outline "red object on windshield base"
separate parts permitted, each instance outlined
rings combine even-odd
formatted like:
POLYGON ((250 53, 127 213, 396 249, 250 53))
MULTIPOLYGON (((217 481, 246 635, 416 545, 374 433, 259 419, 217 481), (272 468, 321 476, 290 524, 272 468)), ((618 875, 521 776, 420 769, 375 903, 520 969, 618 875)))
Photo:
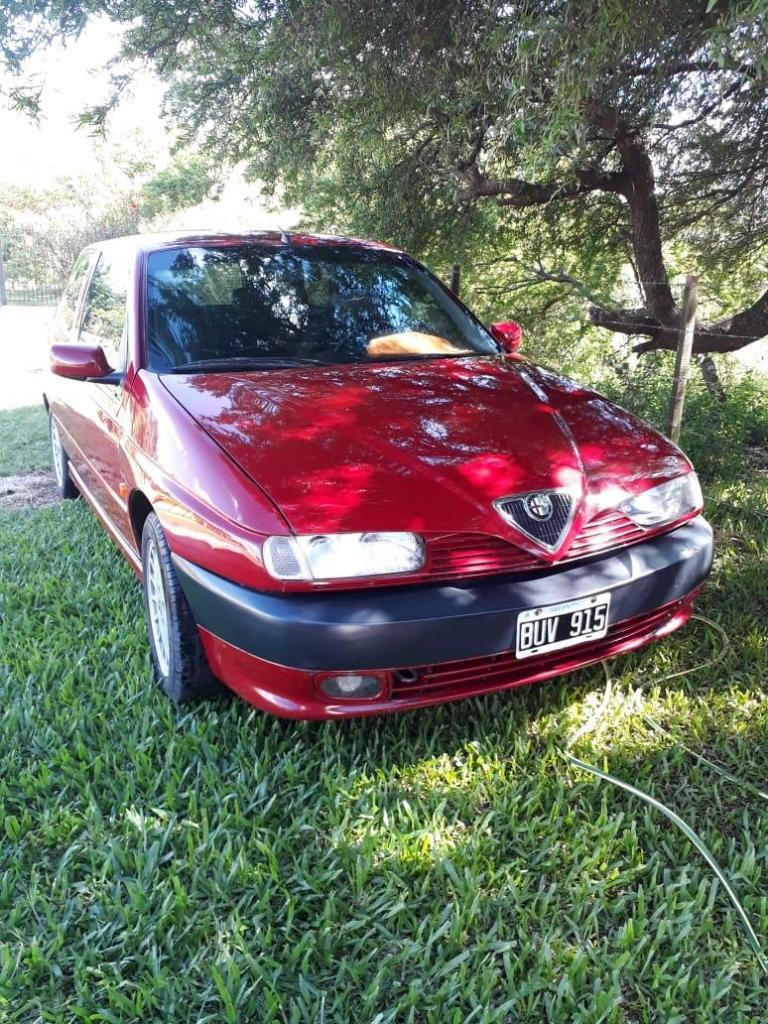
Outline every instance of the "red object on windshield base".
POLYGON ((491 324, 491 332, 493 336, 507 353, 515 353, 520 347, 522 340, 522 328, 516 321, 503 321, 491 324))
POLYGON ((644 643, 683 624, 711 562, 711 534, 694 504, 651 527, 637 525, 622 507, 631 498, 692 471, 683 453, 653 429, 592 391, 510 354, 520 346, 520 325, 504 320, 486 330, 424 267, 395 249, 354 240, 267 232, 247 235, 141 236, 91 246, 79 260, 56 318, 45 400, 68 458, 67 471, 141 578, 147 554, 141 536, 152 511, 158 518, 189 620, 198 625, 201 656, 219 679, 265 710, 294 717, 331 717, 402 710, 545 678, 644 643), (540 613, 542 648, 523 653, 516 624, 540 613), (284 538, 277 563, 263 564, 262 547, 268 537, 284 538), (397 547, 402 535, 419 541, 397 547))

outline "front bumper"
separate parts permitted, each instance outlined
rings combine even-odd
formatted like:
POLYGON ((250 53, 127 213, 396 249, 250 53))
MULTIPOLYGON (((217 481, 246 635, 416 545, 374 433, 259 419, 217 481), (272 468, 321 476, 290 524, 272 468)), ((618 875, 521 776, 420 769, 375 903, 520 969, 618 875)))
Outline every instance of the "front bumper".
POLYGON ((508 577, 496 577, 469 584, 427 585, 289 595, 257 592, 233 583, 178 557, 174 559, 182 587, 200 628, 212 667, 229 685, 261 707, 292 717, 326 717, 344 714, 367 714, 460 697, 465 693, 425 694, 417 687, 388 692, 386 700, 331 701, 314 686, 314 673, 369 670, 390 671, 493 659, 513 662, 506 679, 470 692, 481 692, 557 674, 646 642, 682 624, 690 614, 690 598, 708 576, 712 560, 712 530, 700 517, 667 534, 576 565, 508 577), (605 640, 560 652, 559 658, 514 660, 517 616, 522 610, 605 592, 611 592, 609 635, 605 640), (621 644, 622 625, 637 622, 632 638, 621 644))

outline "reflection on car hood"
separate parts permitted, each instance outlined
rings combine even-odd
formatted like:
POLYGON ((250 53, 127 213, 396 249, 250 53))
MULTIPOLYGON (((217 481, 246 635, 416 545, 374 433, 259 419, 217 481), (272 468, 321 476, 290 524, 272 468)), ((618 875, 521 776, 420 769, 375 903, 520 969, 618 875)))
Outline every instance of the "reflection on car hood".
POLYGON ((493 499, 518 493, 565 486, 577 492, 581 505, 570 535, 595 508, 610 505, 656 481, 686 470, 689 464, 674 446, 644 424, 595 393, 520 360, 473 357, 392 363, 343 365, 230 374, 166 375, 162 381, 178 401, 275 502, 295 531, 300 533, 391 530, 492 533, 531 546, 493 510, 493 499))

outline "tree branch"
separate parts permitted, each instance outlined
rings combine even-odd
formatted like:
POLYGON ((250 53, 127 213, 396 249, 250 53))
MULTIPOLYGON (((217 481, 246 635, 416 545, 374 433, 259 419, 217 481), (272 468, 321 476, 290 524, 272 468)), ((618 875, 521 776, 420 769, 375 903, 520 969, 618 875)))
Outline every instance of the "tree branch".
MULTIPOLYGON (((616 106, 593 100, 585 104, 585 112, 594 126, 609 136, 610 148, 617 152, 621 160, 620 171, 605 171, 596 164, 575 170, 567 181, 530 182, 518 177, 491 178, 478 167, 484 141, 482 126, 473 138, 469 158, 458 165, 467 186, 458 192, 458 200, 465 201, 494 197, 499 204, 519 208, 541 205, 598 191, 620 193, 628 203, 634 269, 642 290, 644 307, 632 309, 609 309, 599 298, 586 294, 583 286, 564 272, 550 273, 540 266, 522 283, 526 285, 549 281, 578 288, 594 304, 589 311, 594 325, 626 335, 646 337, 633 349, 638 353, 662 349, 675 350, 678 340, 679 314, 669 281, 662 247, 661 228, 653 165, 643 135, 623 121, 616 106)), ((735 351, 768 334, 768 294, 768 290, 753 305, 729 318, 710 324, 700 324, 695 331, 693 351, 697 354, 735 351)), ((699 62, 682 62, 674 73, 716 70, 699 62)))
MULTIPOLYGON (((663 337, 666 328, 647 311, 644 307, 640 308, 607 309, 601 306, 590 306, 589 311, 590 318, 594 326, 631 336, 636 335, 646 335, 655 342, 663 337)), ((676 338, 676 327, 669 327, 672 337, 676 338)))
MULTIPOLYGON (((695 332, 693 350, 694 354, 725 353, 736 351, 768 335, 768 289, 752 305, 731 316, 710 324, 698 324, 695 332)), ((607 309, 600 306, 592 306, 589 311, 592 323, 596 326, 629 336, 642 335, 648 339, 634 346, 634 353, 641 354, 652 351, 676 349, 679 325, 677 315, 672 321, 660 322, 646 309, 607 309)))
POLYGON ((712 113, 722 107, 723 102, 728 99, 741 88, 742 84, 741 80, 734 83, 712 102, 704 106, 698 114, 675 123, 658 123, 652 126, 655 130, 675 131, 691 127, 696 125, 707 119, 712 113))
POLYGON ((521 208, 545 204, 555 199, 572 198, 595 191, 622 192, 626 186, 626 176, 621 172, 606 172, 594 167, 582 168, 575 171, 576 183, 552 182, 537 183, 514 177, 498 179, 488 177, 479 170, 475 162, 461 167, 468 185, 457 193, 458 200, 465 202, 478 198, 497 198, 501 204, 521 208))

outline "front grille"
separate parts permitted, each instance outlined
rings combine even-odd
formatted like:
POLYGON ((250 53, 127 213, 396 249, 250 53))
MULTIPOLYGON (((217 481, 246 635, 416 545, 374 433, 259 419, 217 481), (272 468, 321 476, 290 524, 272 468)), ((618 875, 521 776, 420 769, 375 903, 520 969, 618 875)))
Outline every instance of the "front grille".
POLYGON ((610 509, 597 514, 585 524, 568 549, 563 560, 569 561, 607 551, 611 549, 635 543, 649 536, 649 532, 632 521, 618 509, 610 509))
MULTIPOLYGON (((429 560, 425 578, 435 582, 542 569, 552 565, 501 538, 482 534, 450 534, 428 540, 429 560)), ((650 534, 615 509, 598 513, 589 520, 572 542, 568 550, 555 564, 559 565, 605 552, 637 542, 650 534)))
POLYGON ((501 538, 479 534, 454 534, 432 540, 428 542, 429 560, 428 576, 430 580, 446 580, 526 570, 543 565, 542 561, 501 538))
POLYGON ((555 550, 563 539, 570 525, 574 507, 574 496, 568 491, 544 491, 497 500, 493 503, 503 519, 549 550, 555 550), (534 514, 540 502, 545 506, 542 516, 534 514))
POLYGON ((489 656, 428 666, 416 671, 408 670, 410 675, 404 679, 393 673, 392 699, 447 698, 453 696, 470 695, 474 692, 523 684, 573 669, 608 657, 620 647, 635 640, 639 646, 670 621, 686 605, 684 601, 615 624, 601 640, 542 656, 519 661, 511 651, 489 656))

